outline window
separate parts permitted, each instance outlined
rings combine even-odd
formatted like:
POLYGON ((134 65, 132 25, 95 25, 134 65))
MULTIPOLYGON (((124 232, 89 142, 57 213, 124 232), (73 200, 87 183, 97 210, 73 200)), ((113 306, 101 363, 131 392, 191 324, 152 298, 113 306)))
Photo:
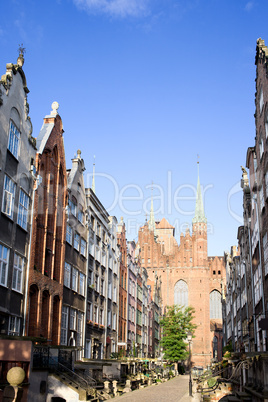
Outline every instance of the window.
POLYGON ((19 146, 20 134, 19 130, 17 128, 13 122, 14 121, 10 121, 10 126, 9 137, 8 148, 10 152, 14 155, 17 160, 18 158, 19 146))
POLYGON ((103 313, 103 309, 100 309, 99 323, 102 325, 103 325, 103 320, 104 316, 103 313))
POLYGON ((20 190, 19 200, 18 213, 18 218, 17 222, 22 228, 26 230, 27 228, 27 222, 29 203, 29 198, 26 193, 22 190, 20 190))
POLYGON ((76 330, 76 310, 72 308, 70 310, 70 329, 72 330, 76 330))
POLYGON ((266 198, 268 198, 268 170, 265 174, 265 180, 266 194, 266 198))
POLYGON ((265 206, 264 195, 263 191, 263 187, 261 187, 259 193, 260 201, 260 205, 261 211, 265 206))
POLYGON ((83 223, 83 211, 80 207, 78 210, 78 215, 77 216, 78 220, 82 225, 83 223))
POLYGON ((71 227, 67 224, 66 233, 66 240, 71 246, 72 244, 72 232, 73 232, 71 227))
POLYGON ((73 268, 72 271, 72 289, 75 291, 77 291, 78 285, 78 270, 75 268, 73 268))
POLYGON ((264 151, 264 147, 263 142, 262 135, 260 132, 259 147, 260 159, 262 158, 264 151))
POLYGON ((19 292, 22 292, 22 288, 23 272, 24 262, 24 258, 15 253, 14 258, 13 276, 12 281, 12 289, 13 289, 19 292))
POLYGON ((115 330, 116 330, 116 320, 117 322, 116 317, 116 313, 113 313, 113 320, 112 329, 115 330))
POLYGON ((91 358, 91 340, 86 339, 85 346, 85 358, 91 358))
POLYGON ((109 328, 111 325, 111 310, 108 310, 107 320, 107 324, 109 328))
POLYGON ((74 238, 74 248, 78 251, 79 251, 80 243, 80 237, 78 233, 75 233, 74 238))
POLYGON ((68 203, 70 211, 72 214, 72 215, 76 216, 76 204, 72 201, 70 199, 68 203))
POLYGON ((67 306, 63 306, 62 309, 62 313, 61 330, 61 344, 63 345, 67 345, 67 340, 68 322, 68 315, 69 309, 67 306))
POLYGON ((71 287, 71 265, 66 262, 65 261, 64 276, 64 285, 69 288, 71 287))
POLYGON ((9 249, 4 246, 0 244, 0 285, 6 286, 7 284, 7 279, 8 265, 9 253, 9 249))
POLYGON ((260 114, 261 114, 263 109, 264 103, 263 89, 261 86, 260 90, 259 99, 260 114))
POLYGON ((103 297, 104 295, 104 281, 105 280, 101 279, 100 293, 103 297))
POLYGON ((19 336, 20 334, 20 318, 15 316, 10 316, 9 319, 9 326, 8 335, 15 335, 19 336))
POLYGON ((176 284, 174 290, 174 304, 187 307, 188 305, 188 286, 186 282, 182 280, 179 280, 176 284))
POLYGON ((98 306, 94 306, 94 317, 93 318, 95 323, 98 323, 98 306))
POLYGON ((267 232, 263 237, 263 245, 264 255, 264 259, 265 275, 267 275, 268 273, 268 243, 267 232))
POLYGON ((85 275, 82 273, 80 273, 79 276, 79 293, 84 296, 85 294, 85 275))
POLYGON ((268 138, 268 114, 267 112, 265 122, 265 126, 266 138, 268 138))
POLYGON ((92 303, 90 302, 88 302, 87 316, 87 320, 92 320, 92 303))
POLYGON ((79 311, 78 310, 77 325, 77 346, 82 346, 82 337, 83 321, 83 313, 79 311))
POLYGON ((95 275, 95 289, 98 293, 99 291, 99 276, 97 275, 95 275))
POLYGON ((86 242, 82 237, 81 239, 81 253, 85 258, 86 256, 86 242))
POLYGON ((13 218, 14 206, 14 200, 15 196, 16 186, 15 182, 12 179, 5 175, 4 186, 3 199, 2 208, 2 212, 4 213, 12 219, 13 218))
POLYGON ((213 290, 210 294, 210 319, 222 319, 222 310, 221 295, 219 291, 215 290, 213 290))
POLYGON ((115 302, 116 304, 117 300, 117 290, 116 286, 114 286, 113 291, 113 302, 115 302))
POLYGON ((259 264, 258 267, 255 272, 254 275, 254 284, 255 302, 256 304, 261 300, 262 296, 262 290, 261 273, 261 267, 259 264))

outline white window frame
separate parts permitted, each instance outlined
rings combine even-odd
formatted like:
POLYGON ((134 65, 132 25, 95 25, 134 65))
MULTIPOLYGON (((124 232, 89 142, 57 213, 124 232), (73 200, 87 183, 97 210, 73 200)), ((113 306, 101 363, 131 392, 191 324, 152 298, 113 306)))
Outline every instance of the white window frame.
POLYGON ((71 246, 72 244, 72 242, 73 230, 71 226, 67 224, 66 229, 66 240, 71 246))
POLYGON ((72 290, 73 290, 77 292, 78 288, 78 269, 77 269, 73 267, 72 270, 72 290))
POLYGON ((80 253, 85 257, 86 257, 86 240, 81 237, 80 253))
POLYGON ((69 209, 72 214, 72 215, 76 217, 77 207, 77 206, 74 202, 69 199, 68 205, 69 207, 69 209))
POLYGON ((83 342, 83 318, 84 314, 80 311, 78 311, 77 314, 77 346, 82 346, 83 342))
POLYGON ((61 345, 67 345, 68 327, 68 321, 69 307, 64 305, 63 307, 62 305, 62 311, 61 328, 61 339, 60 341, 61 345))
POLYGON ((9 218, 13 219, 14 207, 14 202, 16 190, 16 184, 9 176, 5 175, 4 180, 4 187, 2 205, 2 212, 8 216, 9 218))
POLYGON ((85 276, 84 274, 80 272, 79 275, 79 293, 83 296, 85 296, 85 276))
POLYGON ((14 257, 13 273, 12 282, 12 289, 18 292, 22 293, 23 275, 24 265, 24 261, 25 261, 23 257, 16 253, 15 252, 14 257))
POLYGON ((75 231, 74 238, 74 246, 73 244, 74 250, 75 248, 78 252, 80 249, 80 235, 76 232, 75 231))
POLYGON ((69 263, 65 262, 64 271, 64 286, 68 287, 66 288, 71 288, 71 265, 69 263))
POLYGON ((29 196, 21 189, 20 188, 19 200, 18 211, 17 222, 23 229, 27 230, 28 213, 29 207, 29 196))
POLYGON ((20 334, 20 325, 21 321, 20 317, 14 316, 9 316, 8 333, 8 335, 19 336, 20 334))
POLYGON ((0 285, 7 287, 8 268, 9 258, 10 249, 0 244, 0 285))
POLYGON ((113 317, 112 328, 114 330, 116 330, 117 317, 116 313, 113 313, 113 317))
POLYGON ((21 134, 17 127, 12 120, 10 120, 9 137, 8 145, 8 149, 17 160, 18 158, 19 152, 20 138, 21 134))
POLYGON ((74 308, 70 308, 70 322, 69 327, 70 325, 70 330, 76 330, 77 326, 76 322, 77 320, 77 312, 74 308))

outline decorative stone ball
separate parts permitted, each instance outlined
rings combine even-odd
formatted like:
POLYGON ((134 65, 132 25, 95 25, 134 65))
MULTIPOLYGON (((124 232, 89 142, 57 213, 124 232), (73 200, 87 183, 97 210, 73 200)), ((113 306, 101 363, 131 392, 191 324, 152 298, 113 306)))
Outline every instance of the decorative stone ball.
POLYGON ((17 386, 22 383, 25 377, 25 371, 20 367, 14 367, 10 369, 7 374, 7 380, 11 386, 17 386))

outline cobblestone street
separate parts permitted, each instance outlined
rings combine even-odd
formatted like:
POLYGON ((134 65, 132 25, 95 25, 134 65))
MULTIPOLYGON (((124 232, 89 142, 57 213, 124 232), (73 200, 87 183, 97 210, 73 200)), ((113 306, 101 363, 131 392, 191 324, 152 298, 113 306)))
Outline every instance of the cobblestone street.
POLYGON ((175 377, 175 378, 164 383, 157 385, 153 385, 149 387, 142 389, 136 390, 118 397, 117 397, 112 400, 117 402, 120 400, 128 402, 138 402, 142 401, 151 402, 156 402, 187 401, 195 402, 200 401, 200 395, 195 393, 194 397, 189 397, 189 377, 190 376, 186 375, 175 377))

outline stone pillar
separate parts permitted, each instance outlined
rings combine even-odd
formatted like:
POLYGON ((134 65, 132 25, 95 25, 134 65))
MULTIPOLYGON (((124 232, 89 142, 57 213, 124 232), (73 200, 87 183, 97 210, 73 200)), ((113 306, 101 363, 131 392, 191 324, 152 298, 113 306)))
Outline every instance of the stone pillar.
POLYGON ((131 380, 126 380, 126 384, 124 389, 123 392, 126 393, 133 391, 131 389, 131 380))
POLYGON ((104 381, 104 390, 106 393, 110 393, 110 382, 108 381, 104 381))
POLYGON ((115 379, 113 382, 112 380, 113 386, 113 392, 114 396, 117 396, 117 382, 115 379))

